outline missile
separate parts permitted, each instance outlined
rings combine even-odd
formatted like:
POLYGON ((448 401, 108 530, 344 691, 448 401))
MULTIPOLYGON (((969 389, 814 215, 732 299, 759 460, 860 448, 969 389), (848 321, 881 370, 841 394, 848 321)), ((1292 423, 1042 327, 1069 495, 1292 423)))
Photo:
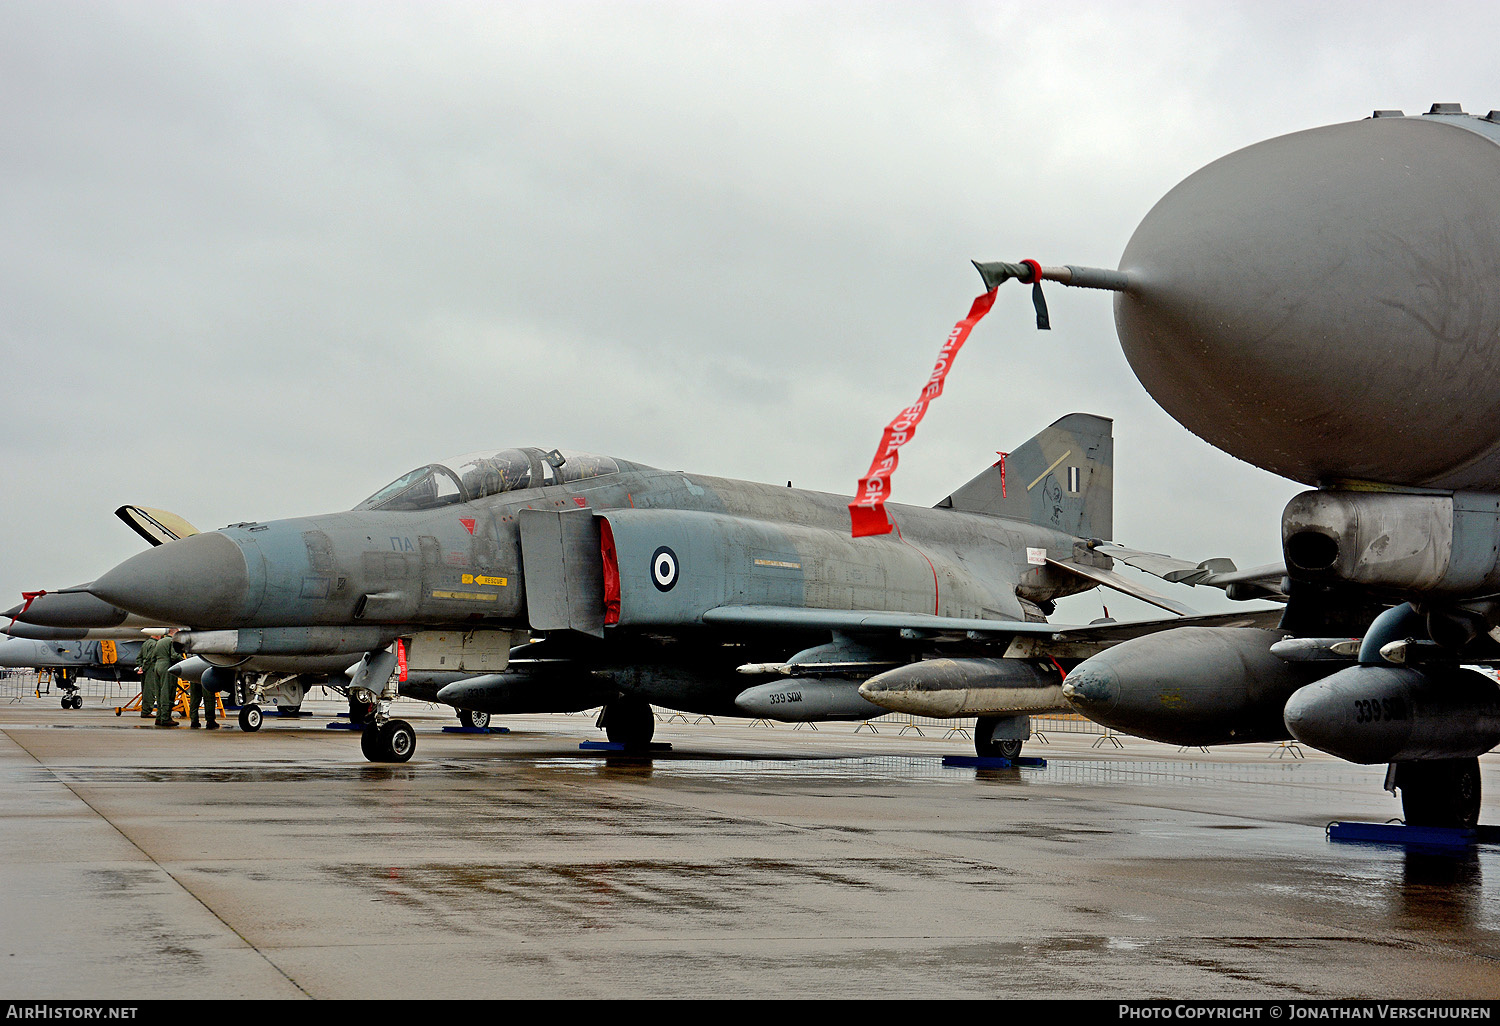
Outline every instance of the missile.
POLYGON ((793 679, 755 686, 739 693, 735 699, 735 706, 747 716, 791 722, 868 719, 886 714, 889 710, 874 704, 862 697, 861 689, 851 680, 833 678, 799 677, 793 679))
POLYGON ((1475 670, 1452 666, 1414 668, 1371 665, 1349 667, 1295 692, 1285 706, 1285 724, 1291 735, 1301 742, 1352 762, 1364 764, 1478 757, 1500 743, 1500 684, 1475 670))
POLYGON ((1271 653, 1271 647, 1286 637, 1285 632, 1252 628, 1183 627, 1130 639, 1087 659, 1067 674, 1061 693, 1077 711, 1104 726, 1157 741, 1192 746, 1286 740, 1290 735, 1282 714, 1290 695, 1336 668, 1327 662, 1286 661, 1271 653))
POLYGON ((1168 413, 1206 441, 1256 466, 1312 486, 1348 480, 1430 488, 1492 490, 1500 476, 1500 390, 1475 386, 1500 377, 1500 303, 1493 300, 1500 264, 1500 113, 1471 117, 1449 103, 1421 116, 1385 116, 1293 133, 1242 148, 1196 171, 1161 199, 1138 226, 1119 263, 1131 286, 1115 295, 1114 312, 1123 351, 1143 386, 1168 413))
POLYGON ((1067 710, 1058 674, 1026 660, 995 658, 936 658, 913 663, 879 674, 859 687, 859 694, 886 710, 938 718, 978 716, 1005 716, 1067 710))
POLYGON ((1351 662, 1358 656, 1361 642, 1356 638, 1307 638, 1288 638, 1271 644, 1269 651, 1280 659, 1292 662, 1351 662))

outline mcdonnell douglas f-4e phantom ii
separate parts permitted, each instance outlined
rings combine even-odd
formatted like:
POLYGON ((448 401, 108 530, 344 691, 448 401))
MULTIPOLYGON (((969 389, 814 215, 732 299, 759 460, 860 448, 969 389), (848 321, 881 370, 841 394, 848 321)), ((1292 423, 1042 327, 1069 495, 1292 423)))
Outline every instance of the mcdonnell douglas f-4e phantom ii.
MULTIPOLYGON (((1087 414, 1064 417, 932 508, 888 505, 896 531, 875 537, 851 537, 848 497, 664 470, 603 456, 523 448, 478 453, 421 466, 399 477, 349 511, 263 523, 245 523, 176 540, 138 554, 93 581, 86 591, 126 611, 194 628, 177 636, 189 652, 300 655, 353 650, 365 653, 349 687, 375 704, 374 728, 363 731, 364 754, 375 761, 405 761, 416 745, 410 725, 389 715, 399 653, 412 671, 460 671, 470 678, 438 692, 445 703, 497 713, 602 708, 602 724, 612 741, 641 746, 654 732, 651 704, 702 714, 771 715, 790 720, 863 719, 883 711, 860 696, 857 685, 874 674, 941 655, 972 659, 991 687, 1011 689, 1017 701, 980 724, 979 751, 1015 750, 1027 734, 1026 712, 1061 707, 1061 664, 1043 644, 1060 628, 1044 621, 1057 598, 1106 584, 1182 613, 1182 607, 1115 574, 1097 542, 1112 534, 1112 422, 1087 414), (1017 639, 1031 639, 1026 658, 1002 658, 1017 639), (512 659, 512 640, 540 636, 512 659)), ((1073 633, 1105 644, 1120 625, 1104 624, 1073 633)))

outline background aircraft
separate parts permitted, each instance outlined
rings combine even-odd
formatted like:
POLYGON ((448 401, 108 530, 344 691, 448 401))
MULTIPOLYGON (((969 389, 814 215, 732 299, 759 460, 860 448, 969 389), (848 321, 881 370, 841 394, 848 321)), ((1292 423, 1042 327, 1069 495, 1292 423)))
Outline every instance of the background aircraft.
MULTIPOLYGON (((979 748, 1022 739, 1039 691, 1056 692, 1063 666, 1053 655, 1002 658, 1017 638, 1049 637, 1059 629, 1045 622, 1057 598, 1104 584, 1181 612, 1182 607, 1118 576, 1098 543, 1112 533, 1113 442, 1108 419, 1073 413, 1012 452, 1004 464, 988 468, 933 509, 889 505, 894 533, 851 538, 848 497, 649 468, 609 457, 513 448, 424 465, 393 481, 349 512, 236 526, 168 542, 129 559, 90 584, 86 593, 139 615, 192 625, 181 637, 189 652, 230 658, 364 652, 347 686, 377 704, 377 731, 364 731, 364 752, 374 760, 405 760, 416 743, 409 725, 388 715, 398 650, 412 672, 452 672, 479 678, 442 689, 441 699, 490 712, 604 706, 603 724, 612 740, 640 746, 652 735, 651 703, 698 713, 744 715, 743 696, 791 708, 816 707, 786 718, 865 718, 873 711, 857 684, 878 671, 945 655, 993 657, 990 685, 1018 695, 1014 718, 991 720, 979 748), (510 650, 523 631, 542 638, 511 665, 510 650), (747 671, 773 677, 769 687, 747 681, 747 671)), ((1075 627, 1080 638, 1117 627, 1075 627)))
POLYGON ((1314 488, 1291 498, 1281 520, 1287 603, 1277 630, 1176 629, 1137 639, 1090 658, 1071 673, 1063 690, 1075 706, 1097 721, 1148 737, 1192 745, 1291 737, 1354 762, 1390 764, 1387 787, 1400 791, 1408 823, 1473 825, 1480 809, 1478 757, 1500 741, 1500 686, 1468 666, 1500 664, 1500 303, 1494 286, 1500 278, 1500 112, 1472 117, 1453 104, 1437 104, 1420 117, 1379 110, 1369 119, 1293 133, 1247 147, 1207 165, 1170 191, 1141 222, 1120 260, 1114 317, 1125 356, 1149 393, 1184 426, 1236 457, 1314 488))
POLYGON ((120 641, 109 639, 85 640, 47 640, 14 636, 0 637, 0 668, 51 670, 54 681, 63 692, 61 703, 63 708, 81 708, 82 700, 76 681, 79 677, 111 681, 134 680, 140 641, 120 641))

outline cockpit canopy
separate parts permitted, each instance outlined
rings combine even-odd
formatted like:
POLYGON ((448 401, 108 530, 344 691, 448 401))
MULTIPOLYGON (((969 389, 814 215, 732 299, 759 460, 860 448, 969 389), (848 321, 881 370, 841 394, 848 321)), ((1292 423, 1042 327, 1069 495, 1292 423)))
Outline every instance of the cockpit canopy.
POLYGON ((622 469, 619 461, 604 456, 527 447, 468 454, 417 468, 395 480, 356 506, 354 510, 426 510, 468 501, 490 495, 527 488, 569 483, 617 473, 622 469))

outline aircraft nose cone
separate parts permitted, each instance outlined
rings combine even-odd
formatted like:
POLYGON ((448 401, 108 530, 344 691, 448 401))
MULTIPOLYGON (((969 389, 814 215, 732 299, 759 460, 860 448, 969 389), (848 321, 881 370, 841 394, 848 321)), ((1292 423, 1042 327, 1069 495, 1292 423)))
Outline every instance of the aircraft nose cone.
POLYGON ((1257 143, 1207 165, 1176 186, 1145 216, 1120 260, 1140 288, 1115 299, 1115 317, 1123 351, 1142 384, 1169 414, 1208 442, 1262 468, 1307 484, 1331 477, 1446 487, 1476 487, 1481 470, 1469 466, 1496 443, 1500 391, 1474 387, 1500 374, 1500 305, 1489 301, 1500 274, 1500 215, 1492 198, 1500 193, 1500 147, 1480 133, 1435 118, 1381 118, 1318 128, 1257 143))
POLYGON ((6 637, 0 640, 0 667, 37 667, 43 664, 38 660, 39 645, 33 640, 6 637))
POLYGON ((1062 685, 1062 693, 1070 703, 1086 714, 1107 712, 1115 706, 1120 694, 1119 679, 1112 669, 1094 657, 1081 664, 1068 673, 1062 685))
POLYGON ((249 586, 246 559, 240 547, 221 533, 210 532, 167 543, 135 555, 100 577, 88 589, 94 595, 126 610, 165 622, 200 627, 227 626, 244 615, 249 586))

